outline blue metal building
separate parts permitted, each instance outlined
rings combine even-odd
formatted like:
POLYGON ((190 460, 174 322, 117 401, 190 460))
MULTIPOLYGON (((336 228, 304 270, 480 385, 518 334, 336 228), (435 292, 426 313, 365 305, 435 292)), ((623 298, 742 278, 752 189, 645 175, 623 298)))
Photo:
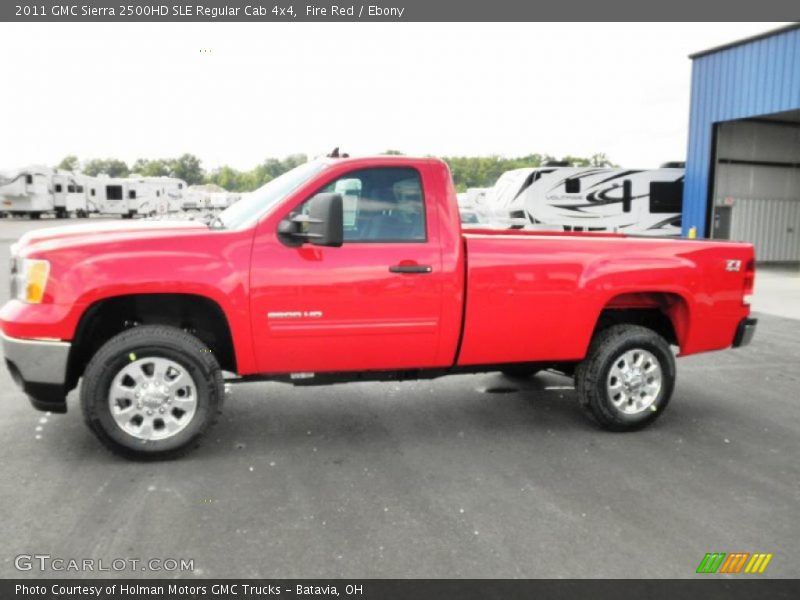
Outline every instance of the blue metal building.
POLYGON ((759 261, 800 262, 800 23, 692 55, 692 85, 683 215, 683 232, 686 236, 693 227, 699 237, 742 239, 755 243, 759 261))

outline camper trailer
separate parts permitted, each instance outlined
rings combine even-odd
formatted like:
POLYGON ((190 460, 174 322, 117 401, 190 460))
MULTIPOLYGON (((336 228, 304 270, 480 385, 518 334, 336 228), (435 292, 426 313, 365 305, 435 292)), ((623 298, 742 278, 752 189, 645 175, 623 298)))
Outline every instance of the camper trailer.
POLYGON ((126 178, 113 178, 101 175, 93 179, 88 188, 87 202, 93 203, 97 208, 99 213, 106 215, 116 215, 126 218, 132 217, 136 212, 135 208, 131 209, 129 201, 136 202, 137 192, 134 180, 126 178))
POLYGON ((187 184, 182 180, 170 177, 142 177, 134 176, 129 179, 127 199, 128 203, 128 215, 133 216, 152 216, 178 212, 182 209, 183 194, 187 184))
POLYGON ((229 192, 223 188, 215 184, 205 184, 203 185, 195 185, 188 187, 183 195, 182 202, 182 208, 185 210, 207 210, 216 211, 224 209, 237 201, 241 198, 241 193, 229 192))
POLYGON ((183 180, 167 177, 141 177, 119 178, 99 177, 94 179, 88 188, 87 202, 95 203, 101 214, 118 215, 124 218, 131 218, 135 216, 151 216, 181 211, 183 199, 183 192, 186 186, 183 180))
POLYGON ((34 166, 14 171, 0 173, 0 212, 14 216, 26 214, 33 219, 38 219, 42 213, 54 212, 54 200, 51 186, 54 170, 48 167, 38 166, 34 166))
POLYGON ((67 191, 65 203, 65 208, 66 214, 75 216, 79 218, 87 218, 89 214, 99 212, 99 208, 96 200, 96 196, 90 196, 91 189, 93 189, 95 178, 80 174, 72 174, 72 180, 67 186, 67 191))
POLYGON ((680 236, 684 171, 683 167, 670 162, 670 166, 654 169, 632 169, 589 167, 548 167, 514 170, 506 173, 499 179, 488 200, 491 210, 498 220, 506 220, 511 227, 573 231, 598 231, 675 236, 680 236))
POLYGON ((81 216, 88 214, 86 196, 85 182, 87 177, 83 175, 69 171, 61 170, 57 170, 52 174, 51 186, 53 194, 53 201, 55 214, 57 218, 65 218, 71 213, 81 216))

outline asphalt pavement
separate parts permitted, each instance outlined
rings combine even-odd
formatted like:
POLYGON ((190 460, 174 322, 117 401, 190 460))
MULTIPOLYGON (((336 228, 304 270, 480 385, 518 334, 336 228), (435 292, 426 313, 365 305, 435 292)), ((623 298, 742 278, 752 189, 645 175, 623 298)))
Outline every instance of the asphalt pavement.
MULTIPOLYGON (((41 554, 67 559, 193 559, 192 572, 122 571, 119 576, 314 578, 463 577, 691 577, 706 552, 768 552, 774 555, 763 577, 800 577, 800 321, 761 314, 759 328, 751 347, 678 359, 678 384, 670 408, 650 429, 633 434, 612 434, 597 429, 579 410, 571 380, 549 372, 521 383, 496 374, 450 376, 435 381, 349 384, 316 388, 296 388, 278 383, 235 384, 227 398, 224 416, 199 449, 181 460, 146 464, 124 461, 105 450, 83 424, 75 391, 70 395, 68 415, 35 412, 4 369, 0 369, 0 549, 0 577, 91 576, 98 573, 17 571, 15 556, 41 554)), ((0 265, 8 265, 8 245, 24 231, 54 222, 0 221, 0 265)), ((8 272, 0 268, 0 299, 7 299, 8 272)))

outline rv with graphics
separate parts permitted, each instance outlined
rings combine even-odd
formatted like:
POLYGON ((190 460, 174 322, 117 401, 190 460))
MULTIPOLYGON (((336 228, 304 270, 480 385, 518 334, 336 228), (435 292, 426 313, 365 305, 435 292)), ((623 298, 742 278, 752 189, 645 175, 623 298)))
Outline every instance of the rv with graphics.
POLYGON ((507 221, 510 226, 571 231, 605 231, 651 235, 680 235, 684 172, 683 163, 668 163, 657 169, 633 169, 590 167, 548 167, 513 170, 503 174, 493 189, 488 201, 495 218, 507 221))
POLYGON ((51 184, 54 170, 48 167, 40 166, 32 166, 14 171, 0 173, 0 211, 6 214, 15 215, 28 214, 31 218, 36 219, 40 217, 42 213, 52 212, 55 208, 51 184))
POLYGON ((183 199, 183 193, 186 187, 186 183, 180 179, 172 177, 135 177, 133 185, 134 195, 129 198, 129 213, 143 216, 178 212, 182 209, 183 199))
POLYGON ((101 176, 93 180, 89 188, 88 200, 96 204, 101 214, 116 215, 126 218, 163 214, 180 211, 183 203, 183 191, 186 186, 184 180, 168 177, 147 177, 113 178, 101 176))

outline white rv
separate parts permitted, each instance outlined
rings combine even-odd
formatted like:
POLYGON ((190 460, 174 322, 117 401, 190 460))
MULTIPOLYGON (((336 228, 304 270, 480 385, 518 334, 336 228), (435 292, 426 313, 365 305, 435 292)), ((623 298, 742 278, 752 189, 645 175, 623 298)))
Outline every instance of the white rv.
POLYGON ((675 236, 680 235, 684 173, 682 166, 666 166, 658 169, 632 169, 589 167, 547 167, 515 170, 506 173, 499 179, 488 200, 495 218, 508 221, 509 226, 570 231, 598 231, 675 236))
POLYGON ((95 213, 99 212, 99 208, 96 195, 91 197, 91 189, 96 189, 95 178, 84 175, 75 172, 72 176, 71 182, 67 184, 67 193, 64 207, 66 214, 82 218, 88 217, 90 213, 95 213))
POLYGON ((54 210, 57 218, 66 218, 69 213, 74 213, 78 216, 84 216, 88 212, 87 208, 85 182, 87 178, 83 175, 63 170, 55 170, 52 176, 51 183, 53 195, 54 210))
POLYGON ((182 206, 183 210, 210 210, 214 211, 226 208, 240 199, 242 195, 239 193, 226 191, 225 189, 215 184, 204 184, 202 185, 194 185, 188 187, 183 195, 182 206))
POLYGON ((183 198, 183 192, 186 186, 185 182, 177 178, 163 177, 131 177, 128 194, 129 214, 134 215, 148 216, 161 215, 181 211, 183 198))
POLYGON ((167 177, 144 177, 114 178, 102 177, 93 178, 88 188, 87 201, 96 205, 100 213, 130 218, 137 216, 155 216, 180 211, 183 200, 183 192, 186 186, 183 180, 167 177))
POLYGON ((92 179, 88 186, 87 202, 91 202, 96 206, 99 213, 109 215, 118 215, 124 218, 131 218, 137 210, 131 208, 129 201, 136 202, 136 189, 134 180, 126 178, 113 178, 102 175, 92 179))
POLYGON ((42 213, 54 211, 54 199, 51 185, 54 170, 48 167, 38 166, 33 166, 10 172, 0 173, 0 212, 12 215, 28 214, 32 219, 38 219, 42 213))

